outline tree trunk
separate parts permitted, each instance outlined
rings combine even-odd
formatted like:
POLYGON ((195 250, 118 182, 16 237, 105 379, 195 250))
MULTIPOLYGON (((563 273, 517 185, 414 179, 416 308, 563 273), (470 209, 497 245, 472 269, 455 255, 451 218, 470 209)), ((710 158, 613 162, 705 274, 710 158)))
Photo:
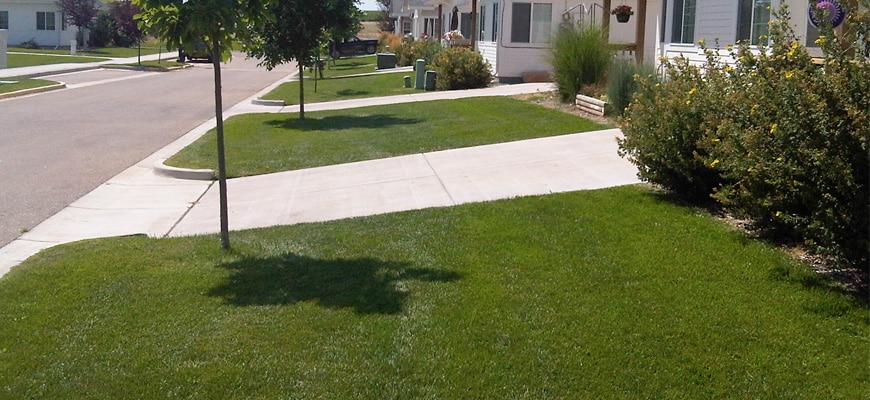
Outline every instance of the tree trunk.
POLYGON ((222 88, 220 64, 221 58, 220 43, 218 39, 213 39, 211 51, 214 74, 215 108, 217 140, 219 192, 220 200, 221 248, 226 250, 230 248, 228 220, 228 207, 226 178, 226 169, 222 107, 222 88))
POLYGON ((298 62, 299 74, 299 99, 300 107, 299 116, 300 120, 304 120, 304 64, 300 61, 298 62))

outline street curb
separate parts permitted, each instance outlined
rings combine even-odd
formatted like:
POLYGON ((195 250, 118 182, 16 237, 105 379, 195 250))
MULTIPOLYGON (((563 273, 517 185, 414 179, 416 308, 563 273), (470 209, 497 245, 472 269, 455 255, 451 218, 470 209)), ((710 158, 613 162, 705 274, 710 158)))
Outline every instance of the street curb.
POLYGON ((167 159, 159 159, 154 166, 154 172, 160 175, 178 179, 195 180, 215 180, 215 172, 210 169, 193 169, 179 168, 165 165, 164 163, 167 159))
POLYGON ((194 65, 188 64, 181 66, 165 68, 156 67, 123 65, 118 65, 109 64, 100 66, 103 69, 107 69, 126 70, 148 72, 168 72, 192 67, 194 65))
POLYGON ((256 105, 267 106, 276 106, 281 107, 285 106, 285 104, 284 100, 267 100, 258 98, 252 100, 252 104, 256 105))
POLYGON ((17 91, 5 93, 0 94, 0 100, 15 97, 39 93, 66 88, 66 83, 59 83, 52 85, 44 86, 35 88, 25 89, 17 91))

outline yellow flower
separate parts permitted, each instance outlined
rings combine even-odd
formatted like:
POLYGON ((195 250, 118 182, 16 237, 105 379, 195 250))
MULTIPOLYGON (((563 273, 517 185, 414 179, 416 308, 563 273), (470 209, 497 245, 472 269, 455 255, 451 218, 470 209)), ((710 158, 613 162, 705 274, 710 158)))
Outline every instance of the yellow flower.
POLYGON ((704 45, 705 44, 705 40, 704 38, 700 38, 702 39, 698 40, 698 44, 700 45, 704 45))
POLYGON ((754 169, 751 167, 750 166, 747 170, 747 172, 751 173, 751 171, 752 173, 754 169))
POLYGON ((715 159, 712 163, 711 161, 710 167, 715 167, 720 161, 717 159, 715 159))
POLYGON ((686 100, 685 104, 687 105, 691 104, 691 100, 686 100))
POLYGON ((733 70, 733 68, 729 65, 730 66, 726 66, 725 69, 726 72, 732 72, 733 70))
POLYGON ((786 71, 784 74, 785 78, 792 78, 794 74, 794 71, 786 71))
POLYGON ((777 132, 778 125, 775 123, 774 122, 771 126, 769 133, 773 134, 777 132))
POLYGON ((782 213, 779 211, 778 210, 775 214, 776 217, 780 217, 782 213))
POLYGON ((778 157, 777 156, 776 161, 782 161, 783 159, 782 157, 778 157))
POLYGON ((824 44, 826 42, 826 38, 824 35, 820 35, 815 41, 815 44, 820 46, 824 44))
POLYGON ((691 95, 695 93, 696 92, 696 88, 692 87, 694 88, 691 88, 688 92, 689 95, 691 95))

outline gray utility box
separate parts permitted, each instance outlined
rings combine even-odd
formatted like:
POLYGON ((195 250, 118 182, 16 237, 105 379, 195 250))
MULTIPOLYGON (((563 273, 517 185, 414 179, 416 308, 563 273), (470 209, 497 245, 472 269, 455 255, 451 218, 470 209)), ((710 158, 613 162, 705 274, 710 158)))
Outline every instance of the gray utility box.
POLYGON ((397 58, 395 54, 391 53, 377 53, 377 69, 381 70, 382 69, 391 69, 396 68, 397 62, 397 58))

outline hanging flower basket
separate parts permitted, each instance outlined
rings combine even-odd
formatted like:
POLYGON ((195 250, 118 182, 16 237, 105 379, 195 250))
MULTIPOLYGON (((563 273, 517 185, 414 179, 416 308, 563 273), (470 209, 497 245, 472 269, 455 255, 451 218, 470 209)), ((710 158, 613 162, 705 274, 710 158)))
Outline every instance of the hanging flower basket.
POLYGON ((626 5, 620 5, 611 10, 611 14, 616 16, 617 22, 621 23, 625 23, 630 20, 630 16, 634 14, 631 7, 626 5))

